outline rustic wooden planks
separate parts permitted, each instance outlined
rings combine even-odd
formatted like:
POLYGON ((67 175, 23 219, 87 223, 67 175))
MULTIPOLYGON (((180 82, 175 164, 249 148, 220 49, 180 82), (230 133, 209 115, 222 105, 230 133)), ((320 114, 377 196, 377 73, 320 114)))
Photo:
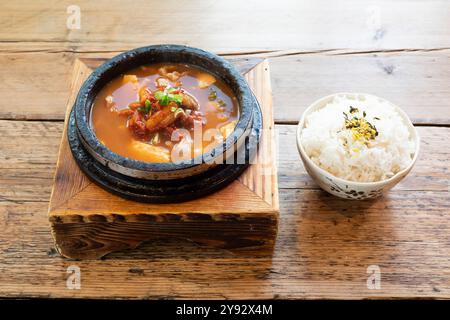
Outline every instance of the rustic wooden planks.
POLYGON ((281 2, 191 1, 177 12, 177 24, 166 18, 158 25, 143 17, 151 6, 165 16, 173 14, 174 1, 153 3, 141 0, 131 4, 114 1, 89 3, 78 1, 82 11, 82 31, 65 29, 66 9, 71 2, 25 1, 0 2, 0 66, 0 196, 0 297, 239 298, 415 298, 419 297, 450 298, 449 225, 449 153, 446 142, 449 136, 449 82, 450 12, 447 0, 385 1, 285 1, 281 2), (257 55, 270 56, 275 115, 278 123, 295 123, 304 107, 315 99, 332 91, 358 89, 381 95, 402 106, 417 124, 447 127, 419 127, 422 142, 420 158, 410 175, 383 199, 351 205, 320 192, 304 171, 294 146, 295 125, 277 125, 284 147, 279 150, 280 226, 278 241, 272 258, 236 256, 225 251, 200 248, 188 243, 157 243, 145 245, 135 251, 114 254, 101 261, 74 261, 62 259, 51 247, 52 240, 46 214, 68 93, 73 62, 80 56, 109 56, 137 46, 170 42, 181 43, 240 57, 257 55), (78 264, 82 273, 82 289, 78 291, 66 289, 67 266, 78 264), (382 273, 382 290, 368 290, 366 269, 369 264, 380 265, 382 273), (140 24, 128 24, 130 17, 139 18, 140 24), (10 119, 41 120, 35 121, 8 121, 10 119), (194 23, 185 17, 196 17, 194 23), (375 20, 378 9, 380 22, 375 20))
POLYGON ((448 249, 447 235, 450 230, 445 211, 448 207, 438 204, 448 200, 443 192, 422 192, 415 195, 405 191, 392 192, 384 202, 362 203, 353 208, 348 208, 347 204, 316 190, 282 190, 280 233, 274 255, 271 259, 242 254, 237 256, 226 251, 200 248, 186 242, 158 242, 145 245, 133 251, 114 254, 101 261, 73 261, 64 259, 51 250, 51 239, 45 214, 47 203, 26 202, 21 205, 1 202, 3 236, 7 239, 0 243, 2 254, 0 279, 2 296, 70 297, 173 298, 305 298, 332 297, 351 298, 378 297, 449 297, 448 249), (382 290, 376 291, 366 289, 366 269, 369 264, 378 264, 382 271, 382 290), (71 265, 79 266, 82 273, 82 289, 78 291, 66 289, 66 269, 71 265), (427 212, 417 208, 417 201, 428 208, 427 212))
MULTIPOLYGON (((355 91, 371 93, 388 99, 402 107, 416 124, 450 124, 449 86, 450 78, 450 50, 428 52, 354 53, 346 51, 322 53, 283 55, 270 58, 275 118, 275 122, 292 123, 297 122, 304 109, 316 99, 334 92, 345 91, 355 91)), ((0 119, 51 119, 64 120, 65 108, 70 88, 70 75, 73 63, 80 54, 64 53, 0 53, 0 62, 2 69, 0 80, 4 85, 0 87, 0 119), (19 103, 18 97, 27 104, 19 103), (35 72, 30 74, 31 68, 35 72)), ((245 60, 242 60, 242 68, 249 68, 245 64, 245 60)), ((104 58, 115 54, 100 54, 104 58)), ((93 53, 82 56, 94 57, 93 53)), ((100 63, 93 60, 94 65, 100 63)))
POLYGON ((77 2, 81 11, 81 30, 70 30, 66 29, 67 7, 76 3, 69 0, 55 2, 41 0, 1 2, 0 17, 2 24, 0 31, 0 41, 26 44, 28 48, 41 49, 56 44, 59 49, 82 51, 94 50, 98 51, 111 50, 122 51, 146 44, 170 43, 189 44, 217 52, 237 53, 270 50, 296 49, 383 48, 427 48, 450 47, 450 34, 448 2, 444 0, 436 0, 431 4, 426 0, 404 2, 384 0, 376 3, 356 0, 331 2, 324 0, 304 1, 300 2, 295 0, 269 1, 182 1, 174 0, 159 2, 141 0, 130 3, 115 1, 77 2), (149 18, 149 12, 158 12, 158 24, 149 18))
POLYGON ((357 53, 339 52, 322 55, 300 55, 274 58, 272 69, 274 87, 277 91, 274 95, 275 117, 277 121, 288 122, 298 121, 304 110, 315 100, 332 93, 343 92, 361 92, 374 94, 387 99, 404 109, 415 124, 450 124, 450 101, 446 98, 450 96, 450 49, 437 52, 417 52, 357 53))
POLYGON ((421 156, 409 177, 384 197, 376 201, 351 203, 332 197, 319 190, 304 171, 293 143, 294 125, 277 125, 284 147, 279 149, 280 211, 279 234, 273 256, 252 257, 249 265, 250 255, 235 256, 226 251, 201 248, 189 243, 175 242, 147 244, 135 250, 114 254, 101 261, 73 261, 64 259, 52 250, 52 240, 46 214, 59 143, 63 127, 62 122, 1 121, 0 123, 0 195, 0 225, 2 229, 0 245, 0 291, 3 296, 80 297, 186 298, 194 296, 200 298, 305 298, 332 297, 351 298, 378 297, 449 297, 450 263, 448 259, 450 248, 448 241, 450 204, 448 194, 449 151, 445 145, 450 129, 439 127, 418 127, 422 142, 421 156), (382 273, 382 291, 371 291, 365 287, 366 269, 369 264, 381 265, 382 273), (66 268, 74 263, 82 269, 82 291, 67 290, 65 286, 66 268))
MULTIPOLYGON (((0 162, 1 174, 0 187, 1 201, 15 203, 39 201, 48 202, 63 128, 63 122, 29 121, 18 121, 0 120, 0 162)), ((448 179, 450 150, 446 146, 446 141, 450 135, 450 128, 444 127, 418 127, 418 131, 421 137, 421 150, 419 158, 412 171, 394 190, 398 190, 411 192, 428 191, 444 192, 448 191, 448 179)), ((309 177, 304 169, 295 146, 295 134, 296 126, 290 125, 275 125, 275 132, 278 142, 277 153, 279 188, 284 189, 317 190, 318 188, 309 177)))

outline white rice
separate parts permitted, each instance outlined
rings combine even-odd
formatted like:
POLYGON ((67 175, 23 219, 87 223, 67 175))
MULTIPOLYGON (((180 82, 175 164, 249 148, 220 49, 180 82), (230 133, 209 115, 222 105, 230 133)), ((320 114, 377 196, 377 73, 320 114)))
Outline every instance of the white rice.
POLYGON ((370 182, 386 180, 405 168, 411 163, 415 149, 415 144, 407 127, 393 105, 387 102, 372 96, 362 96, 351 98, 340 94, 324 107, 308 115, 305 119, 305 125, 301 134, 301 142, 304 149, 311 160, 323 169, 335 176, 347 180, 361 182, 370 182), (376 127, 378 134, 374 139, 370 139, 368 143, 353 139, 351 129, 346 129, 343 111, 351 117, 349 112, 350 106, 358 108, 360 117, 365 110, 365 119, 376 127))

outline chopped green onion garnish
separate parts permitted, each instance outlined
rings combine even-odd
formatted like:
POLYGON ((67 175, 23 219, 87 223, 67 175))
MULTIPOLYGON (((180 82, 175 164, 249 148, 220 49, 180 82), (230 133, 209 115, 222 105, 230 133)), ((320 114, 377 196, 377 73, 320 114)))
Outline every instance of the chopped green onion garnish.
POLYGON ((178 94, 175 94, 169 93, 174 91, 175 89, 171 87, 167 87, 164 91, 156 91, 154 94, 155 98, 159 101, 160 106, 165 106, 169 104, 170 102, 174 102, 178 104, 181 104, 183 99, 182 95, 178 94))
POLYGON ((148 100, 148 98, 145 102, 144 106, 138 108, 138 111, 142 112, 147 113, 147 114, 151 112, 152 106, 151 101, 148 100))
POLYGON ((152 106, 151 101, 147 99, 145 102, 145 112, 148 113, 151 111, 152 106))
POLYGON ((353 108, 355 107, 350 106, 350 114, 352 114, 358 112, 359 112, 358 108, 353 108))
POLYGON ((209 91, 208 99, 209 101, 213 101, 216 100, 217 96, 217 92, 216 91, 211 89, 210 93, 209 91))
POLYGON ((182 96, 179 94, 168 94, 168 99, 172 102, 174 102, 178 104, 181 104, 183 100, 182 96))
POLYGON ((220 107, 225 107, 226 105, 226 103, 221 99, 220 99, 217 101, 220 107))

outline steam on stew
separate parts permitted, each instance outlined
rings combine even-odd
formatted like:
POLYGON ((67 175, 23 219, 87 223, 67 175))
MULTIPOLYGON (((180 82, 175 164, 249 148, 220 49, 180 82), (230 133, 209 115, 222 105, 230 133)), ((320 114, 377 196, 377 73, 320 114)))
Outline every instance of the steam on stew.
POLYGON ((181 155, 181 159, 188 159, 201 154, 218 143, 232 132, 238 119, 238 102, 230 88, 221 80, 211 74, 191 66, 182 64, 154 64, 134 69, 108 83, 98 94, 93 104, 91 119, 93 128, 98 139, 113 152, 129 158, 150 162, 173 162, 172 154, 181 155), (216 129, 208 135, 212 139, 200 137, 201 142, 197 143, 198 139, 194 139, 194 128, 201 131, 203 136, 209 129, 216 129))

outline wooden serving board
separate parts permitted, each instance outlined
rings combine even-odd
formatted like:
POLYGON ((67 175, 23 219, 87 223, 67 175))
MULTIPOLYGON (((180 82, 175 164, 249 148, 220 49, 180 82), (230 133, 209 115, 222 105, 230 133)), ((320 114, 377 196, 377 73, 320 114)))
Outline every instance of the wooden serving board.
POLYGON ((277 232, 279 210, 277 176, 275 160, 274 129, 269 67, 267 60, 237 60, 236 65, 245 76, 250 86, 260 103, 263 115, 263 132, 256 163, 251 165, 239 178, 222 190, 203 198, 175 204, 149 204, 130 201, 111 194, 101 188, 88 179, 78 167, 72 156, 67 139, 67 117, 76 98, 79 88, 95 67, 105 60, 88 58, 75 61, 65 124, 59 152, 54 182, 49 207, 49 219, 57 250, 64 256, 77 259, 96 259, 112 252, 135 248, 145 241, 164 238, 176 238, 185 239, 204 245, 230 249, 257 247, 273 248, 277 232))

